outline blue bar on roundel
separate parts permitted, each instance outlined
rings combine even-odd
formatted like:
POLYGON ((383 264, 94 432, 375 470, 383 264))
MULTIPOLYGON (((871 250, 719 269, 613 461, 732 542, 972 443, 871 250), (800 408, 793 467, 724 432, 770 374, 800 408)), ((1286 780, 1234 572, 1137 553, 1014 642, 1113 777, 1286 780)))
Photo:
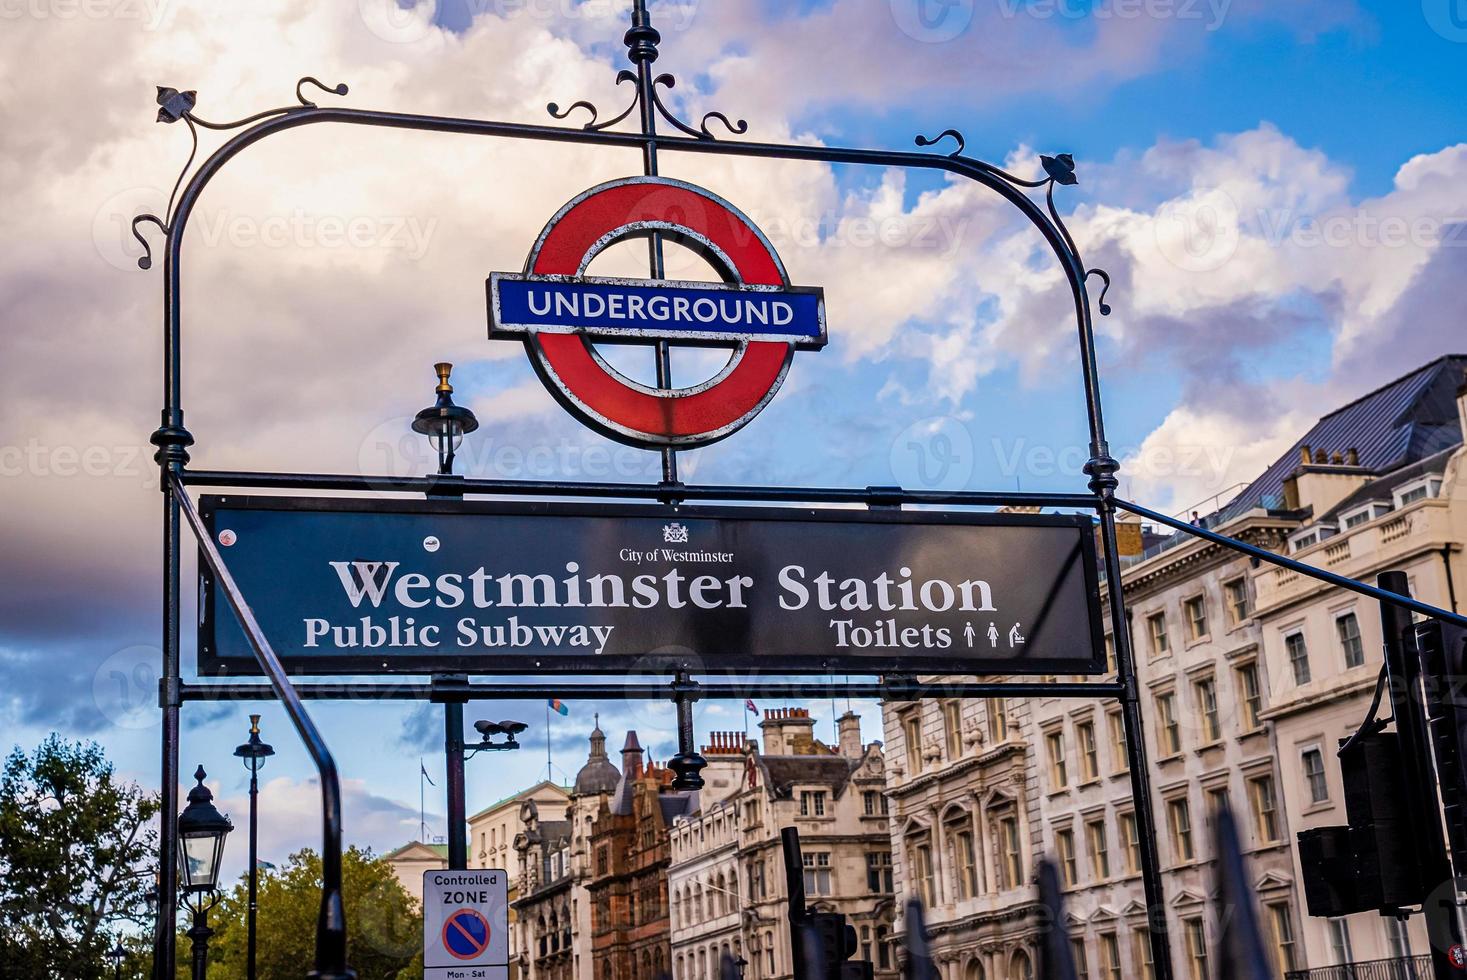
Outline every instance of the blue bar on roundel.
POLYGON ((649 280, 533 277, 496 273, 490 279, 491 336, 536 331, 569 332, 611 339, 651 338, 725 340, 751 339, 789 342, 801 347, 819 347, 825 344, 824 294, 819 288, 748 286, 649 280))

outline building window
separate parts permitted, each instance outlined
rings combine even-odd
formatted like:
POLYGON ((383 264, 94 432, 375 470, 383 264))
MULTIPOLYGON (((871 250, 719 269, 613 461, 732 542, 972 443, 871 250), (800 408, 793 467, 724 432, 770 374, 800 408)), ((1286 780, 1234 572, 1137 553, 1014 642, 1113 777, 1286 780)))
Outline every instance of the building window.
POLYGON ((913 847, 912 854, 914 875, 919 897, 928 908, 936 904, 934 874, 931 847, 929 843, 923 842, 913 847))
POLYGON ((955 701, 950 701, 943 704, 944 731, 947 753, 950 761, 961 758, 962 752, 961 711, 961 702, 955 701))
POLYGON ((1137 975, 1143 980, 1154 980, 1154 972, 1153 953, 1149 928, 1145 926, 1135 928, 1133 933, 1132 942, 1137 975))
POLYGON ((1089 720, 1077 723, 1076 728, 1077 741, 1079 746, 1082 780, 1088 782, 1098 778, 1098 750, 1095 733, 1094 723, 1089 720))
POLYGON ((1093 876, 1098 882, 1110 878, 1110 866, 1107 834, 1103 818, 1089 820, 1086 824, 1087 845, 1091 863, 1093 876))
POLYGON ((1176 714, 1174 693, 1168 692, 1157 696, 1155 700, 1158 722, 1160 745, 1163 756, 1172 756, 1181 752, 1180 726, 1176 714))
POLYGON ((825 799, 826 795, 824 791, 800 791, 800 816, 825 816, 825 799))
POLYGON ((1075 980, 1090 980, 1090 974, 1086 947, 1082 937, 1071 938, 1072 956, 1075 969, 1075 980))
POLYGON ((1104 648, 1106 660, 1106 672, 1113 675, 1118 673, 1116 655, 1116 647, 1114 635, 1107 633, 1104 638, 1104 648))
POLYGON ((1230 807, 1230 794, 1229 789, 1225 784, 1206 788, 1204 792, 1207 808, 1209 827, 1215 827, 1217 816, 1226 808, 1230 807))
POLYGON ((888 815, 888 800, 883 792, 872 790, 867 790, 862 792, 864 812, 866 816, 888 815))
POLYGON ((1123 851, 1126 874, 1131 875, 1139 873, 1141 863, 1140 855, 1137 819, 1134 812, 1125 812, 1118 815, 1118 823, 1123 851))
POLYGON ((1245 732, 1257 730, 1261 723, 1262 698, 1258 670, 1256 662, 1249 662, 1236 668, 1238 692, 1245 732))
POLYGON ((1205 596, 1197 595, 1186 600, 1183 605, 1185 621, 1189 640, 1194 641, 1202 640, 1208 636, 1208 627, 1206 609, 1205 596))
POLYGON ((903 726, 906 742, 906 752, 907 762, 910 773, 914 775, 920 772, 922 768, 921 739, 921 723, 919 715, 913 714, 905 719, 903 726))
POLYGON ((1346 667, 1351 668, 1361 666, 1364 662, 1363 647, 1357 615, 1352 611, 1336 618, 1335 623, 1346 667))
POLYGON ((1251 615, 1251 606, 1246 578, 1240 576, 1225 583, 1223 587, 1226 601, 1229 623, 1233 628, 1242 625, 1251 615))
POLYGON ((1129 771, 1129 765, 1124 720, 1121 712, 1115 711, 1108 714, 1108 723, 1112 755, 1111 773, 1116 774, 1121 774, 1129 771))
POLYGON ((892 856, 890 851, 873 851, 866 854, 866 860, 868 884, 868 890, 874 893, 894 893, 892 856))
POLYGON ((1392 957, 1399 959, 1411 958, 1412 954, 1409 935, 1405 919, 1390 917, 1385 920, 1388 940, 1392 957))
POLYGON ((1049 763, 1051 790, 1060 790, 1068 787, 1068 776, 1063 735, 1063 731, 1056 731, 1047 734, 1045 740, 1049 763))
POLYGON ((1211 976, 1203 919, 1194 918, 1184 921, 1185 946, 1190 980, 1210 980, 1211 976))
POLYGON ((1074 835, 1071 829, 1067 828, 1055 831, 1056 848, 1064 886, 1071 888, 1075 886, 1078 880, 1074 835))
POLYGON ((1150 615, 1147 620, 1152 656, 1157 657, 1163 656, 1169 652, 1169 644, 1166 626, 1166 619, 1164 611, 1150 615))
POLYGON ((1264 775, 1249 780, 1249 787, 1254 819, 1255 830, 1261 842, 1274 843, 1280 840, 1280 833, 1276 792, 1272 775, 1264 775))
POLYGON ((1194 689, 1196 704, 1201 724, 1201 729, 1204 743, 1212 743, 1221 740, 1221 730, 1215 679, 1210 677, 1195 682, 1194 689))
POLYGON ((1394 492, 1395 507, 1399 508, 1430 497, 1434 497, 1439 493, 1442 479, 1434 474, 1397 488, 1394 492))
POLYGON ((1013 815, 1006 815, 998 818, 995 824, 996 833, 1001 853, 1000 872, 1000 888, 1005 889, 1017 888, 1023 883, 1024 874, 1021 845, 1017 816, 1013 815))
POLYGON ((891 968, 891 947, 888 941, 889 927, 883 924, 876 927, 877 956, 877 969, 886 970, 891 968))
POLYGON ((977 855, 971 821, 965 818, 960 825, 961 829, 949 828, 955 861, 958 899, 974 899, 979 894, 977 855))
POLYGON ((1005 701, 1001 698, 991 698, 986 700, 986 710, 989 740, 992 745, 1005 741, 1008 735, 1008 725, 1005 701))
POLYGON ((1289 633, 1285 638, 1285 649, 1293 674, 1296 685, 1303 685, 1309 683, 1311 679, 1311 674, 1306 643, 1302 632, 1289 633))
POLYGON ((1336 964, 1347 965, 1353 962, 1353 951, 1348 922, 1343 918, 1333 918, 1328 920, 1332 953, 1336 964))
POLYGON ((1329 801, 1328 783, 1322 751, 1317 747, 1311 747, 1304 750, 1301 754, 1302 768, 1309 790, 1311 804, 1320 804, 1329 801))
POLYGON ((828 895, 832 894, 831 885, 830 852, 805 852, 802 856, 804 871, 804 882, 806 893, 810 895, 828 895))
MULTIPOLYGON (((1299 965, 1290 906, 1288 902, 1279 902, 1267 905, 1269 923, 1276 952, 1276 964, 1281 974, 1299 970, 1299 965)), ((1399 922, 1392 918, 1389 922, 1399 922)))
POLYGON ((1195 853, 1193 844, 1189 805, 1187 799, 1175 799, 1167 802, 1166 809, 1173 854, 1178 863, 1188 862, 1194 859, 1195 853))
POLYGON ((1099 938, 1101 980, 1122 980, 1121 957, 1118 939, 1114 933, 1102 933, 1099 938))

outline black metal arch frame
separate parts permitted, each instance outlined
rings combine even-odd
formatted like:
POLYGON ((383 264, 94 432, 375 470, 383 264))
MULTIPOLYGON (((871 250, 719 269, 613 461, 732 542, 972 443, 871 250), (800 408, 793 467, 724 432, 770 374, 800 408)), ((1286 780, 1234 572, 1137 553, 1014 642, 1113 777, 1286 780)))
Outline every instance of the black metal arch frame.
MULTIPOLYGON (((1118 509, 1355 592, 1466 626, 1467 618, 1287 558, 1116 498, 1118 463, 1110 454, 1104 430, 1088 281, 1094 275, 1104 283, 1096 305, 1104 316, 1110 279, 1104 271, 1086 267, 1054 204, 1054 186, 1077 183, 1070 155, 1043 156, 1044 179, 1027 180, 963 154, 965 140, 955 129, 915 140, 921 148, 952 140, 949 154, 718 140, 708 126, 716 121, 733 134, 746 133, 747 123, 709 111, 695 128, 676 118, 658 92, 675 84, 671 75, 652 73, 660 36, 650 23, 645 0, 633 0, 632 25, 624 38, 634 70, 621 70, 616 82, 633 82, 637 91, 625 110, 604 122, 588 101, 547 108, 557 121, 582 110, 591 118, 579 128, 322 107, 305 98, 305 85, 345 96, 346 85, 329 87, 309 76, 296 83, 297 103, 221 124, 195 115, 195 92, 158 88, 159 122, 186 122, 194 143, 163 215, 145 214, 133 219, 133 233, 145 250, 139 267, 150 269, 153 254, 140 226, 152 223, 163 235, 164 404, 161 425, 152 435, 163 495, 164 588, 161 767, 160 895, 175 895, 180 713, 184 700, 279 699, 320 772, 323 809, 323 882, 313 978, 343 980, 356 976, 347 963, 346 927, 341 892, 341 798, 336 764, 303 699, 422 699, 454 701, 562 696, 670 699, 677 705, 680 751, 671 764, 692 786, 700 783, 693 739, 691 702, 703 698, 854 696, 906 700, 927 696, 1109 698, 1121 703, 1148 908, 1164 909, 1156 827, 1135 667, 1128 633, 1115 526, 1118 509), (1073 297, 1080 366, 1089 430, 1088 493, 1025 493, 904 490, 898 487, 812 488, 688 485, 678 481, 675 449, 661 449, 663 480, 654 485, 429 477, 392 477, 190 470, 181 398, 182 321, 181 282, 183 233, 202 192, 223 166, 244 149, 277 132, 328 123, 639 149, 648 175, 656 175, 659 152, 723 155, 946 172, 980 183, 1014 206, 1042 235, 1066 275, 1073 297), (555 685, 510 684, 292 683, 210 537, 188 490, 189 486, 272 490, 413 491, 446 497, 468 494, 654 500, 672 506, 688 501, 829 502, 884 507, 931 504, 971 507, 1044 506, 1093 511, 1099 521, 1117 680, 1073 683, 989 682, 928 683, 895 676, 868 682, 733 680, 700 683, 682 673, 663 683, 555 685), (185 521, 198 542, 200 553, 245 629, 268 684, 186 684, 180 673, 181 548, 185 521), (192 172, 199 129, 238 130, 192 172), (639 131, 612 130, 636 110, 639 131), (659 117, 681 135, 658 133, 659 117)), ((154 961, 159 976, 174 975, 176 906, 161 900, 154 961)), ((1172 972, 1164 915, 1152 922, 1153 961, 1158 980, 1170 980, 1172 972)), ((672 387, 666 341, 657 344, 657 385, 672 387)), ((661 240, 648 237, 652 277, 663 273, 661 240)))

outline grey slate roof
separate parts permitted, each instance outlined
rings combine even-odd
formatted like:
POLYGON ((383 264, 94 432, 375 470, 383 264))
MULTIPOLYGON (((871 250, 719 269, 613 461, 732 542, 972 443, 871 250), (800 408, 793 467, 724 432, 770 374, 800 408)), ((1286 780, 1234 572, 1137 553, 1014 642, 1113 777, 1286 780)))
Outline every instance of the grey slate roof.
POLYGON ((1378 474, 1398 469, 1461 444, 1462 436, 1455 401, 1467 367, 1467 354, 1445 355, 1322 417, 1317 423, 1234 499, 1205 521, 1209 528, 1255 508, 1283 509, 1283 483, 1299 465, 1301 446, 1341 453, 1349 448, 1357 449, 1361 466, 1378 474))
POLYGON ((793 784, 810 785, 824 785, 830 788, 833 796, 838 797, 850 781, 851 776, 860 765, 860 761, 836 755, 827 756, 805 755, 758 756, 759 764, 765 769, 770 787, 779 795, 787 794, 793 784))

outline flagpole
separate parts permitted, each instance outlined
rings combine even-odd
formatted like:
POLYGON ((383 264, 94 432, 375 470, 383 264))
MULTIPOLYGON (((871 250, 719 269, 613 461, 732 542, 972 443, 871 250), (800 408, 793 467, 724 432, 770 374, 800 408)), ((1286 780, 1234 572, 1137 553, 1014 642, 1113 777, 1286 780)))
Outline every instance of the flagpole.
POLYGON ((547 780, 553 783, 553 777, 550 728, 550 701, 547 699, 545 707, 545 730, 547 761, 547 780))

